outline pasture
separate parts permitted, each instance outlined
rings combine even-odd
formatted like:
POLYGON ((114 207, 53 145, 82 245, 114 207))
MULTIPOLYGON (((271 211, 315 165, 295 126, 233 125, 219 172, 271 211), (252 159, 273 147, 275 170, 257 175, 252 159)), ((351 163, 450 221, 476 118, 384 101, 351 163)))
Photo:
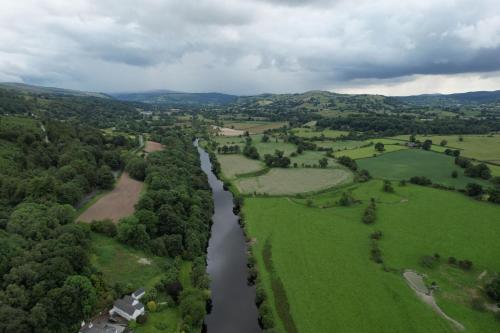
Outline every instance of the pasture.
POLYGON ((224 126, 236 130, 247 131, 251 134, 258 134, 262 133, 267 130, 280 128, 289 124, 286 122, 282 122, 260 121, 224 121, 224 126))
POLYGON ((132 288, 137 288, 141 287, 150 288, 154 286, 162 277, 161 258, 149 255, 139 250, 134 249, 112 238, 98 234, 92 232, 92 250, 91 261, 93 265, 104 274, 105 281, 111 285, 118 283, 126 285, 130 284, 132 288))
MULTIPOLYGON (((373 145, 365 147, 360 148, 352 149, 334 152, 335 157, 347 156, 353 159, 360 159, 378 156, 387 154, 402 150, 406 150, 408 148, 403 145, 385 145, 385 150, 381 152, 377 151, 373 145)), ((377 140, 373 142, 378 142, 377 140)))
POLYGON ((457 188, 463 188, 469 183, 473 182, 488 186, 488 182, 478 178, 472 178, 464 176, 464 170, 454 164, 454 158, 445 154, 426 151, 419 149, 407 149, 400 151, 372 158, 361 159, 357 161, 359 168, 368 170, 373 177, 393 180, 408 179, 414 176, 424 176, 436 183, 457 188), (453 171, 457 171, 458 177, 453 179, 451 175, 453 171))
POLYGON ((30 130, 34 133, 42 134, 41 133, 40 123, 36 119, 27 117, 7 116, 0 116, 0 131, 5 131, 14 130, 17 128, 22 128, 26 130, 30 130))
POLYGON ((101 197, 78 217, 77 220, 83 222, 90 222, 94 220, 112 219, 114 223, 118 223, 120 219, 133 214, 135 204, 138 202, 144 183, 133 179, 129 176, 127 172, 123 172, 118 181, 114 189, 101 197))
POLYGON ((292 166, 296 162, 298 167, 303 167, 308 165, 313 166, 319 167, 319 160, 326 157, 328 161, 328 168, 337 167, 339 166, 335 159, 326 156, 324 152, 316 151, 305 151, 301 154, 299 154, 295 157, 290 157, 292 166))
POLYGON ((276 168, 263 175, 259 176, 239 179, 234 182, 238 190, 244 194, 261 194, 278 195, 295 194, 323 190, 332 187, 351 182, 353 178, 352 174, 348 171, 343 169, 322 169, 300 168, 292 168, 284 169, 276 168))
POLYGON ((232 179, 239 175, 258 171, 265 168, 265 164, 260 161, 250 159, 240 154, 228 154, 226 155, 222 154, 217 155, 217 159, 220 163, 222 172, 225 178, 232 179))
POLYGON ((319 130, 308 128, 295 128, 291 130, 292 133, 300 137, 308 138, 317 137, 321 137, 322 135, 329 138, 337 138, 350 133, 346 131, 334 130, 327 129, 323 130, 319 130))
MULTIPOLYGON (((347 207, 318 208, 306 206, 305 200, 282 198, 246 198, 243 210, 249 236, 255 240, 254 252, 274 312, 282 304, 272 296, 272 287, 263 261, 263 247, 268 239, 272 244, 271 254, 276 273, 283 282, 291 313, 299 332, 453 332, 451 325, 420 300, 406 283, 401 274, 404 269, 413 269, 428 275, 428 281, 438 281, 441 289, 435 293, 439 306, 450 316, 462 323, 469 332, 497 332, 498 324, 491 313, 474 311, 470 305, 470 296, 457 294, 466 287, 478 291, 477 276, 484 271, 500 271, 497 255, 500 251, 500 228, 497 217, 500 212, 499 206, 475 201, 459 193, 409 185, 402 187, 395 185, 395 193, 389 194, 382 192, 382 181, 372 181, 367 183, 353 185, 346 189, 327 192, 309 198, 316 204, 326 201, 337 201, 342 190, 348 190, 362 203, 347 207), (469 273, 453 268, 448 269, 444 263, 433 269, 424 269, 420 263, 420 257, 439 253, 443 259, 452 256, 473 261, 474 267, 469 273), (386 273, 380 265, 370 260, 370 233, 379 229, 383 234, 379 244, 385 264, 391 271, 386 273), (369 227, 361 222, 362 214, 370 199, 375 198, 377 205, 377 221, 369 227), (451 274, 453 282, 447 282, 451 274)), ((278 319, 278 326, 282 329, 282 323, 278 319)))
MULTIPOLYGON (((500 164, 500 134, 493 135, 446 135, 440 136, 436 135, 428 136, 416 136, 416 139, 423 141, 428 139, 432 140, 434 144, 439 144, 442 140, 446 140, 447 142, 446 146, 451 148, 460 149, 461 151, 461 155, 467 157, 483 161, 488 161, 494 163, 500 164), (463 137, 463 141, 460 141, 459 137, 463 137)), ((403 140, 407 140, 410 138, 406 135, 394 137, 403 140)))
POLYGON ((274 138, 271 138, 269 142, 265 143, 258 138, 254 138, 253 143, 260 155, 262 159, 265 154, 274 154, 277 149, 284 152, 285 156, 289 156, 293 152, 297 150, 297 148, 294 144, 285 142, 279 138, 277 143, 274 138))

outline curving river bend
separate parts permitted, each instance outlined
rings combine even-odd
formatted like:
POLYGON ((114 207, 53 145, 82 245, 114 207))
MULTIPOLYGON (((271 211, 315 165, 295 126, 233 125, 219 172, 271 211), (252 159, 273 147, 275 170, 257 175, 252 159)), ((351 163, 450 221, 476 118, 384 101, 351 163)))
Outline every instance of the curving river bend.
POLYGON ((213 223, 208 247, 207 264, 207 271, 210 277, 210 287, 212 298, 212 312, 204 319, 208 333, 256 333, 261 332, 258 322, 258 314, 255 302, 255 287, 247 285, 248 270, 247 265, 247 245, 243 232, 238 223, 238 217, 233 212, 233 197, 231 192, 223 190, 223 184, 212 171, 212 166, 208 155, 198 144, 198 139, 194 143, 198 150, 200 157, 202 170, 207 174, 209 183, 212 189, 214 205, 213 223))

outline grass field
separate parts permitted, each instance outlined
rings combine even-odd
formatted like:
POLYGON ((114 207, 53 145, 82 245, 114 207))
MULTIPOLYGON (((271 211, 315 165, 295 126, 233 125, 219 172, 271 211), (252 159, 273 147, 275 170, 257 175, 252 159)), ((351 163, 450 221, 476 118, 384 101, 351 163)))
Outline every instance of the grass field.
POLYGON ((151 288, 161 279, 162 273, 161 263, 162 259, 158 257, 151 256, 127 246, 111 238, 94 233, 92 233, 92 245, 93 253, 91 257, 91 262, 98 270, 103 272, 105 281, 112 285, 119 282, 125 285, 130 285, 135 289, 140 287, 151 288), (147 259, 151 264, 145 264, 138 261, 142 258, 147 259))
POLYGON ((41 130, 39 122, 33 118, 24 117, 8 116, 0 116, 0 130, 11 130, 17 128, 22 128, 30 130, 35 133, 41 134, 41 130))
POLYGON ((229 128, 233 128, 239 130, 247 131, 252 134, 262 133, 267 130, 272 129, 280 128, 288 124, 287 122, 282 122, 260 121, 224 121, 224 126, 229 128))
POLYGON ((319 137, 323 134, 326 137, 332 138, 336 138, 342 136, 342 135, 346 135, 350 132, 345 131, 333 130, 328 129, 320 131, 309 128, 295 128, 291 131, 296 135, 302 137, 308 138, 315 137, 319 137))
POLYGON ((337 167, 339 166, 335 159, 327 157, 324 152, 316 151, 304 151, 303 153, 298 155, 295 157, 291 157, 291 164, 297 163, 298 167, 302 167, 307 165, 312 166, 314 165, 319 166, 319 160, 326 157, 328 161, 328 168, 337 167))
POLYGON ((367 142, 363 141, 345 140, 347 141, 314 141, 314 142, 318 147, 331 148, 335 151, 358 148, 362 146, 367 144, 367 142))
POLYGON ((350 172, 343 169, 322 169, 300 168, 294 168, 282 169, 276 168, 261 176, 240 179, 235 181, 235 185, 241 193, 248 194, 254 194, 252 193, 275 195, 294 194, 321 190, 350 182, 354 178, 350 172))
POLYGON ((403 145, 385 145, 385 150, 382 152, 378 152, 374 146, 362 147, 363 148, 350 149, 336 152, 333 154, 337 157, 343 156, 347 156, 353 159, 360 159, 377 156, 386 154, 401 150, 407 149, 407 147, 403 145))
POLYGON ((357 161, 359 168, 368 170, 373 177, 396 180, 403 179, 408 179, 414 176, 425 176, 437 183, 458 188, 464 188, 468 183, 473 182, 488 186, 488 182, 477 178, 469 178, 464 175, 464 170, 454 164, 454 158, 440 153, 430 152, 419 149, 408 149, 402 151, 394 152, 373 158, 361 159, 357 161), (452 178, 451 173, 455 170, 459 174, 458 178, 452 178))
POLYGON ((217 155, 217 159, 220 163, 223 175, 228 179, 235 178, 237 175, 242 174, 254 172, 265 168, 265 164, 260 161, 250 159, 240 154, 230 154, 224 155, 224 154, 217 155))
MULTIPOLYGON (((491 161, 500 164, 500 134, 490 136, 486 135, 462 135, 463 141, 459 140, 460 135, 430 136, 417 136, 416 138, 421 141, 429 139, 433 141, 433 143, 438 144, 443 140, 447 140, 447 147, 461 149, 462 151, 461 155, 467 157, 485 161, 491 161)), ((401 135, 394 138, 405 140, 410 138, 406 135, 401 135)))
MULTIPOLYGON (((429 276, 429 281, 437 281, 441 288, 436 294, 438 303, 447 314, 465 325, 468 332, 498 332, 498 324, 491 313, 473 311, 468 298, 454 297, 464 287, 477 287, 477 276, 483 271, 500 271, 500 263, 496 256, 500 252, 498 216, 500 212, 499 206, 475 201, 461 194, 417 186, 396 187, 394 195, 383 192, 380 180, 351 186, 353 196, 363 202, 350 207, 316 208, 307 206, 299 200, 284 198, 245 198, 244 211, 249 236, 256 239, 254 247, 259 268, 267 291, 272 291, 261 253, 268 238, 272 245, 272 257, 276 274, 282 279, 292 316, 300 333, 336 332, 453 332, 452 326, 414 295, 401 275, 403 269, 414 269, 429 276), (419 263, 420 257, 438 253, 444 258, 450 256, 474 261, 473 271, 466 273, 457 269, 447 269, 444 264, 434 269, 423 269, 419 263), (383 236, 379 242, 386 265, 396 271, 384 272, 381 267, 370 260, 370 234, 375 230, 382 230, 383 236), (361 223, 362 213, 371 197, 377 200, 377 221, 372 227, 361 223)), ((312 197, 313 201, 336 200, 341 190, 312 197)), ((276 301, 271 296, 271 305, 276 301)))
POLYGON ((297 147, 294 144, 281 141, 280 139, 277 143, 272 137, 269 142, 265 143, 258 139, 253 139, 253 144, 256 148, 262 159, 265 154, 274 154, 276 150, 284 151, 285 156, 289 156, 292 152, 296 151, 297 147))

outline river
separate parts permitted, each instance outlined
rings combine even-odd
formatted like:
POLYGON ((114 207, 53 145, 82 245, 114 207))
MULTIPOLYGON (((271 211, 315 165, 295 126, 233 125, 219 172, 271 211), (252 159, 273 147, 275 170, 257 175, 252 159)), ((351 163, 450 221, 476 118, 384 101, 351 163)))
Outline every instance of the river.
POLYGON ((205 320, 208 333, 256 333, 261 332, 258 322, 258 314, 255 302, 255 287, 247 285, 248 270, 247 265, 247 245, 243 231, 238 223, 238 217, 233 212, 233 197, 230 191, 224 191, 222 182, 214 175, 208 154, 195 141, 200 157, 202 170, 206 173, 213 193, 214 208, 213 223, 208 247, 207 262, 207 271, 210 277, 210 287, 212 298, 212 310, 205 320))

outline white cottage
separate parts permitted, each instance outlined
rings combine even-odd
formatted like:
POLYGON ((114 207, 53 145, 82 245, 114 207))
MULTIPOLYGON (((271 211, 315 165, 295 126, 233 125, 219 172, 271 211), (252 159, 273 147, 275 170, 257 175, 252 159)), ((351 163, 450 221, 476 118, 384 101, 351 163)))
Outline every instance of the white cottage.
POLYGON ((143 304, 136 298, 132 296, 127 295, 120 299, 115 301, 113 308, 109 311, 110 315, 114 315, 116 314, 128 320, 128 321, 132 320, 136 320, 139 316, 145 314, 145 309, 143 304))

